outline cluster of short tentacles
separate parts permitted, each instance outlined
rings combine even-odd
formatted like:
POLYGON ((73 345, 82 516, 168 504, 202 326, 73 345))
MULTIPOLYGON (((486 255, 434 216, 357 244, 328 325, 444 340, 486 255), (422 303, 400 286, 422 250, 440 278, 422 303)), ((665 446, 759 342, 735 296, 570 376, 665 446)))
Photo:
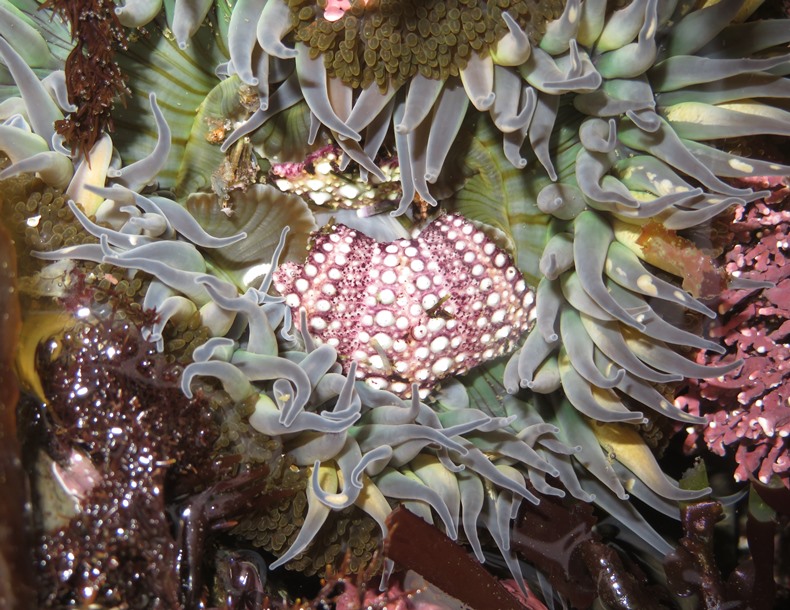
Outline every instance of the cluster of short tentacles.
MULTIPOLYGON (((518 2, 482 2, 488 19, 498 19, 499 38, 478 46, 483 51, 452 58, 457 71, 418 70, 406 80, 375 76, 377 85, 357 89, 307 45, 289 4, 283 0, 242 0, 216 4, 215 35, 230 54, 216 72, 225 79, 207 94, 201 113, 243 83, 257 90, 257 107, 250 115, 233 106, 222 153, 271 126, 284 111, 306 101, 311 145, 323 125, 345 154, 340 170, 354 160, 366 175, 385 180, 375 157, 392 143, 399 159, 403 195, 395 213, 406 214, 416 197, 432 204, 455 140, 462 140, 469 101, 480 112, 478 128, 491 124, 504 142, 485 150, 504 186, 502 202, 487 194, 483 213, 474 201, 478 166, 458 183, 447 205, 500 231, 514 256, 484 270, 504 274, 499 299, 510 281, 523 298, 520 273, 535 281, 535 324, 509 362, 470 372, 465 384, 447 377, 429 407, 411 384, 421 368, 409 360, 402 369, 414 378, 387 378, 393 389, 413 392, 410 401, 355 379, 362 359, 319 339, 322 298, 314 294, 299 321, 301 340, 291 334, 291 305, 307 291, 282 281, 282 296, 269 294, 277 259, 288 248, 285 226, 304 239, 316 227, 306 202, 263 184, 248 185, 234 200, 237 217, 219 223, 214 195, 191 194, 189 178, 169 180, 170 166, 214 161, 219 151, 170 138, 178 101, 160 109, 150 95, 155 127, 131 143, 102 134, 87 160, 64 149, 52 125, 71 109, 61 66, 69 45, 57 21, 43 21, 34 2, 0 0, 0 15, 14 26, 0 34, 0 56, 13 82, 2 82, 0 149, 10 160, 0 179, 27 171, 66 191, 81 225, 100 241, 40 256, 108 262, 153 277, 143 305, 159 313, 147 336, 160 343, 165 324, 198 313, 213 337, 196 351, 183 379, 187 394, 195 376, 216 377, 235 400, 257 397, 252 427, 280 438, 297 464, 311 470, 305 526, 275 567, 304 551, 331 511, 357 504, 382 526, 393 503, 402 502, 429 520, 438 519, 451 537, 462 532, 482 561, 477 526, 485 526, 516 576, 521 573, 509 543, 509 523, 523 500, 537 501, 536 494, 564 494, 545 476, 558 477, 566 491, 582 501, 595 501, 661 553, 669 548, 627 501, 627 491, 675 517, 678 503, 706 493, 684 491, 664 475, 635 425, 645 421, 642 407, 690 424, 698 420, 676 408, 656 387, 687 377, 717 376, 737 365, 707 369, 678 354, 675 347, 720 350, 718 346, 681 327, 684 312, 714 313, 669 278, 680 275, 698 296, 728 280, 694 244, 677 233, 706 223, 736 202, 752 201, 760 194, 728 185, 726 178, 790 172, 789 168, 732 155, 701 142, 714 139, 790 132, 790 115, 780 107, 790 94, 785 76, 790 60, 781 50, 790 37, 786 19, 733 23, 746 1, 724 0, 697 10, 671 0, 637 0, 610 12, 606 0, 568 0, 559 16, 527 35, 518 2), (146 187, 187 189, 183 196, 141 195, 146 187), (269 239, 265 267, 259 249, 261 233, 269 239)), ((169 22, 180 50, 159 53, 190 70, 190 40, 212 16, 213 1, 176 0, 169 22)), ((129 0, 118 11, 124 25, 138 27, 159 18, 161 0, 129 0)), ((362 17, 375 24, 377 4, 355 1, 330 19, 339 26, 362 17)), ((455 315, 449 290, 414 313, 448 323, 455 315)), ((364 366, 387 371, 379 349, 368 343, 364 366)), ((410 258, 408 238, 397 234, 396 252, 410 258)), ((524 322, 515 306, 510 331, 520 336, 524 322)), ((379 34, 365 23, 359 29, 374 47, 379 34)), ((390 297, 374 282, 376 307, 390 297)), ((367 219, 363 227, 381 227, 385 219, 367 219)), ((454 372, 444 360, 434 376, 454 372)), ((157 95, 187 95, 176 86, 157 95)), ((503 353, 481 351, 479 362, 503 353)), ((379 278, 387 268, 384 244, 379 278)), ((398 325, 385 314, 377 324, 398 325)))

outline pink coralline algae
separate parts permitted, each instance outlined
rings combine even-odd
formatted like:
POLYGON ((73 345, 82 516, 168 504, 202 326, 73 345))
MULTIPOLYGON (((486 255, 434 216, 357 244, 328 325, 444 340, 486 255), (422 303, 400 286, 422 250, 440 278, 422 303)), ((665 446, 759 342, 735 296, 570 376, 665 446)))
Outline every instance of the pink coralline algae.
POLYGON ((725 255, 727 271, 733 276, 774 282, 775 287, 760 291, 728 290, 722 293, 719 303, 720 325, 712 330, 711 334, 722 339, 727 348, 725 356, 699 354, 698 361, 714 365, 737 358, 744 360, 743 368, 719 378, 695 381, 690 384, 689 392, 676 400, 692 413, 707 416, 708 423, 701 432, 693 432, 686 441, 687 449, 693 448, 701 436, 713 452, 723 456, 731 445, 735 449, 736 479, 744 480, 753 475, 766 484, 775 476, 790 488, 790 454, 787 449, 790 432, 790 262, 787 255, 790 244, 790 192, 783 180, 766 178, 758 187, 770 187, 774 192, 766 199, 736 210, 736 217, 731 229, 734 233, 733 245, 725 255))
POLYGON ((283 263, 274 275, 275 286, 299 320, 299 308, 305 308, 309 334, 336 349, 347 373, 352 361, 357 362, 356 377, 366 379, 370 385, 409 397, 411 383, 418 383, 420 396, 426 396, 435 383, 446 376, 464 373, 483 361, 508 353, 527 328, 535 298, 508 254, 497 247, 484 233, 461 216, 447 214, 428 225, 415 239, 382 244, 340 223, 316 234, 309 257, 303 265, 283 263))

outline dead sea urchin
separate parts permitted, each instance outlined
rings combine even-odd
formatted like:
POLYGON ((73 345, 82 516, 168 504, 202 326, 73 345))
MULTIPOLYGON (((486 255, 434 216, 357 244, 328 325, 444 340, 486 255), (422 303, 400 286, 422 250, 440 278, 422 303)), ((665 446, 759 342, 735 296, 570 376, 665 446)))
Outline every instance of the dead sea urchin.
POLYGON ((481 231, 460 216, 449 215, 430 223, 415 239, 382 244, 342 225, 323 229, 314 239, 305 265, 283 264, 275 275, 274 284, 296 315, 300 306, 306 309, 309 332, 357 364, 356 375, 376 387, 407 396, 412 382, 419 384, 421 397, 427 396, 437 379, 463 373, 479 364, 509 351, 513 340, 527 329, 534 297, 508 255, 498 247, 481 231))

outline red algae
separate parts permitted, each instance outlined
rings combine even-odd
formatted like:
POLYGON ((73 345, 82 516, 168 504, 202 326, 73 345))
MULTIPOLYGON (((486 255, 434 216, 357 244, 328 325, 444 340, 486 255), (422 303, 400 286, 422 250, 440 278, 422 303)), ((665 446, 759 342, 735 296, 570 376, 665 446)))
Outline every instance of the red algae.
POLYGON ((386 519, 390 533, 385 545, 385 554, 403 569, 410 569, 424 576, 427 580, 475 610, 487 610, 494 607, 500 610, 520 610, 524 608, 501 584, 461 547, 453 542, 443 533, 403 507, 394 510, 386 519))
MULTIPOLYGON (((775 537, 778 531, 776 515, 752 489, 746 512, 746 542, 749 552, 743 554, 738 564, 726 574, 717 551, 717 524, 724 519, 725 509, 722 503, 714 499, 705 499, 685 504, 681 508, 683 535, 675 549, 664 558, 668 587, 679 597, 697 596, 698 607, 704 610, 716 610, 720 608, 772 608, 776 602, 777 585, 774 580, 775 558, 775 537)), ((701 462, 685 474, 682 483, 683 487, 708 485, 706 469, 701 462)))
POLYGON ((559 594, 568 599, 574 608, 589 608, 598 597, 611 608, 626 610, 637 607, 642 610, 659 609, 666 594, 656 587, 649 585, 647 577, 636 564, 623 557, 612 547, 606 544, 592 528, 598 522, 591 505, 554 497, 542 496, 539 505, 524 504, 515 523, 511 543, 515 552, 540 570, 559 594))
POLYGON ((56 128, 73 150, 87 157, 102 133, 113 131, 112 109, 118 98, 127 94, 126 80, 114 57, 116 49, 126 49, 126 34, 117 17, 114 3, 100 0, 48 0, 43 6, 61 14, 70 25, 72 38, 76 43, 66 61, 65 70, 69 102, 78 108, 66 118, 56 122, 56 128))
POLYGON ((585 566, 581 551, 581 544, 596 537, 592 529, 597 520, 590 505, 577 502, 571 502, 552 497, 543 497, 538 505, 523 505, 514 526, 511 544, 516 553, 532 564, 539 567, 557 591, 568 598, 573 605, 580 608, 588 607, 597 597, 596 584, 585 566))
POLYGON ((790 433, 790 306, 790 262, 787 257, 790 246, 790 194, 784 179, 764 178, 759 186, 771 188, 772 193, 764 200, 737 208, 730 246, 724 256, 727 271, 733 276, 772 282, 775 287, 759 291, 725 290, 718 300, 719 323, 710 331, 713 338, 722 340, 728 351, 723 355, 698 354, 697 362, 712 365, 743 358, 743 368, 718 378, 689 381, 687 391, 677 398, 677 403, 692 413, 704 415, 709 421, 701 431, 693 430, 686 441, 686 449, 691 452, 698 443, 703 443, 718 456, 734 450, 736 465, 734 477, 742 482, 754 476, 765 485, 775 478, 790 490, 790 454, 787 440, 790 433))
POLYGON ((181 584, 176 566, 179 549, 172 533, 167 511, 173 481, 203 469, 217 434, 205 399, 187 400, 178 387, 180 368, 154 352, 152 344, 143 341, 136 325, 106 321, 92 324, 82 323, 55 342, 55 352, 39 348, 38 366, 48 404, 46 413, 50 428, 47 451, 54 461, 55 479, 80 509, 64 525, 43 531, 36 550, 43 569, 39 592, 42 606, 53 608, 77 604, 122 605, 127 608, 177 609, 181 607, 181 584))

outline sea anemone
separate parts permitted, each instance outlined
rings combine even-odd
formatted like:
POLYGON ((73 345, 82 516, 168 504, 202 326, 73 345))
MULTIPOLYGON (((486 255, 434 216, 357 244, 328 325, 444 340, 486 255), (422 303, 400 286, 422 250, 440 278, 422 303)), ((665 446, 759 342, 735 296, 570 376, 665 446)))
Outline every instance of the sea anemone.
MULTIPOLYGON (((371 516, 386 535, 385 519, 391 509, 386 498, 399 499, 431 522, 433 508, 451 537, 457 538, 460 526, 481 560, 483 556, 475 527, 481 517, 515 571, 517 563, 509 550, 508 520, 523 499, 537 503, 538 497, 524 485, 524 472, 541 493, 563 493, 545 481, 545 475, 556 476, 560 473, 536 451, 542 439, 556 432, 554 427, 522 420, 516 427, 522 434, 507 429, 517 418, 459 405, 434 410, 419 401, 416 383, 412 384, 410 404, 391 394, 355 380, 356 362, 352 353, 347 375, 340 374, 336 350, 329 343, 318 346, 309 333, 303 308, 300 326, 304 347, 288 346, 291 310, 286 298, 267 294, 276 262, 284 248, 287 229, 283 230, 269 271, 258 288, 250 288, 240 297, 236 285, 206 272, 209 266, 200 249, 234 245, 244 234, 223 238, 211 237, 175 202, 159 197, 154 201, 122 187, 95 190, 111 202, 132 203, 148 213, 147 223, 159 233, 139 236, 123 229, 138 217, 134 207, 123 207, 129 218, 118 230, 99 227, 72 206, 85 229, 100 239, 100 244, 88 244, 36 255, 46 259, 81 258, 144 271, 154 277, 145 297, 160 315, 143 334, 160 345, 163 325, 200 307, 201 320, 214 336, 193 352, 194 362, 186 367, 180 384, 189 398, 196 377, 216 377, 232 400, 241 401, 257 396, 249 425, 264 434, 285 439, 285 451, 297 466, 311 468, 307 515, 298 536, 272 567, 287 563, 307 547, 331 511, 356 505, 371 516), (484 485, 496 485, 495 502, 485 500, 484 485), (502 456, 502 464, 490 461, 494 452, 502 456), (281 348, 274 331, 281 326, 281 348), (496 503, 509 507, 503 513, 496 503)), ((502 266, 492 262, 500 277, 491 271, 481 280, 498 288, 489 292, 512 304, 494 309, 525 326, 527 315, 522 303, 526 289, 502 252, 495 252, 491 242, 475 244, 473 227, 457 218, 426 232, 423 246, 442 254, 449 228, 462 232, 467 225, 470 243, 480 247, 479 256, 502 257, 502 266)), ((543 452, 563 454, 574 453, 560 443, 546 443, 543 452)), ((450 287, 463 266, 451 259, 447 270, 450 287)), ((454 348, 460 353, 478 339, 484 330, 479 330, 454 348)), ((410 332, 419 326, 419 317, 410 321, 410 332)), ((278 202, 267 201, 258 205, 276 207, 278 202)), ((459 327, 465 328, 459 307, 459 327)), ((377 265, 389 269, 383 259, 377 265)))
POLYGON ((703 300, 728 288, 756 290, 767 284, 735 276, 716 262, 717 245, 703 235, 715 217, 765 194, 729 183, 731 178, 790 173, 786 166, 736 155, 705 142, 764 134, 788 135, 788 21, 746 20, 755 3, 733 0, 703 5, 652 0, 539 2, 518 1, 252 0, 226 2, 130 0, 112 12, 133 34, 112 58, 117 90, 129 90, 126 107, 92 113, 95 141, 67 119, 87 104, 85 90, 73 97, 70 31, 84 38, 71 16, 71 28, 32 2, 0 2, 13 27, 1 29, 0 151, 9 158, 0 179, 30 171, 65 193, 84 233, 95 239, 36 255, 51 262, 75 259, 113 265, 149 281, 141 307, 155 311, 142 335, 166 353, 165 329, 189 318, 208 330, 180 381, 190 398, 195 378, 214 379, 235 402, 252 404, 249 426, 282 442, 284 454, 307 479, 305 519, 270 568, 298 560, 334 511, 359 509, 387 535, 386 515, 399 503, 469 544, 482 562, 486 557, 477 527, 487 531, 519 583, 522 576, 509 528, 522 502, 565 493, 600 506, 660 554, 671 548, 627 500, 631 494, 676 519, 679 504, 710 492, 684 489, 662 471, 642 431, 667 418, 692 426, 705 420, 672 404, 673 385, 686 378, 717 377, 735 370, 739 361, 706 367, 687 357, 692 350, 724 351, 699 333, 698 316, 716 317, 703 300), (429 203, 448 211, 423 224, 429 203), (338 208, 332 221, 320 206, 338 208))
POLYGON ((378 179, 385 178, 373 160, 379 153, 390 124, 393 128, 403 190, 397 213, 404 213, 416 196, 433 205, 438 204, 428 185, 437 181, 470 101, 477 110, 490 112, 498 127, 508 134, 510 149, 520 147, 537 104, 534 92, 520 83, 516 68, 525 64, 548 23, 563 13, 562 3, 465 1, 459 2, 354 2, 347 5, 322 6, 314 1, 269 1, 256 24, 244 22, 242 12, 234 12, 228 38, 231 59, 227 69, 246 83, 258 86, 263 105, 227 138, 224 148, 261 125, 272 115, 272 105, 283 97, 279 89, 270 93, 266 74, 250 68, 256 39, 249 32, 255 26, 263 59, 268 55, 270 62, 294 61, 295 71, 282 88, 295 91, 306 100, 314 120, 330 129, 346 156, 378 179), (281 39, 290 33, 295 47, 285 46, 281 39))

